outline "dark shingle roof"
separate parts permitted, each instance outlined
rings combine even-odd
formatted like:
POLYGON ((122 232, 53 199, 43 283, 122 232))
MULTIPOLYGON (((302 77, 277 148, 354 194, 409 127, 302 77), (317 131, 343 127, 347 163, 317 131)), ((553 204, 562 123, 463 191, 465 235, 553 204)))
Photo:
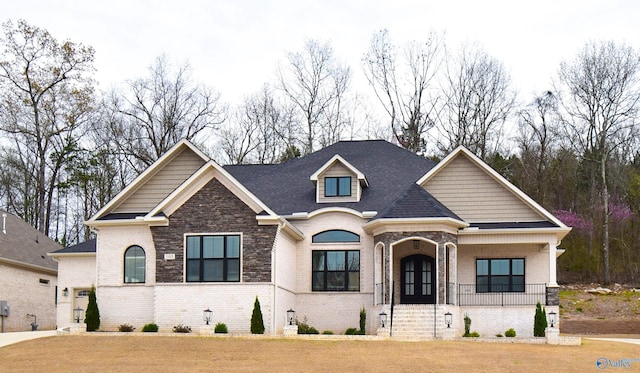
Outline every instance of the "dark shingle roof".
POLYGON ((446 207, 420 186, 416 184, 413 184, 384 210, 377 215, 374 219, 391 218, 416 218, 420 217, 435 218, 452 218, 458 220, 463 220, 446 207))
POLYGON ((368 140, 366 141, 345 141, 337 143, 301 158, 292 159, 281 165, 252 166, 225 166, 226 170, 230 173, 262 201, 279 215, 287 215, 297 212, 309 212, 330 206, 351 208, 357 211, 382 211, 429 170, 434 166, 433 162, 383 140, 368 140), (340 203, 316 203, 316 191, 314 183, 310 180, 310 176, 317 171, 337 153, 366 176, 370 187, 364 187, 360 202, 340 203))
POLYGON ((96 253, 96 239, 92 239, 81 243, 63 248, 52 253, 53 254, 61 254, 84 253, 96 253))
POLYGON ((62 247, 57 243, 22 220, 18 217, 3 210, 0 210, 0 225, 2 224, 3 214, 6 214, 5 227, 6 234, 0 229, 0 257, 8 260, 46 268, 53 270, 57 270, 57 263, 46 254, 62 247))

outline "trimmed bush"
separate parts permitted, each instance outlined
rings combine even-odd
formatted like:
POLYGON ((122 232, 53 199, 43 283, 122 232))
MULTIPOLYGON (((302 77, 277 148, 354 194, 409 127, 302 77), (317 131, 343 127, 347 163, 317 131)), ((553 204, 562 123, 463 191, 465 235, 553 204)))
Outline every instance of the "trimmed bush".
POLYGON ((158 332, 159 328, 155 323, 148 323, 150 324, 145 324, 142 329, 142 332, 158 332))
POLYGON ((334 334, 333 331, 329 330, 326 330, 321 333, 324 335, 332 335, 334 334))
POLYGON ((478 332, 474 331, 472 332, 467 336, 470 337, 476 337, 474 338, 480 337, 480 334, 478 332))
POLYGON ((226 324, 222 323, 223 322, 219 322, 215 325, 214 332, 217 333, 221 333, 225 334, 229 332, 228 331, 226 324))
POLYGON ((349 328, 345 331, 345 335, 357 335, 361 334, 359 330, 356 328, 349 328))
POLYGON ((96 292, 95 286, 92 285, 89 294, 89 299, 86 312, 85 314, 85 318, 84 322, 86 323, 88 332, 95 331, 99 329, 100 323, 100 316, 96 298, 96 292))
POLYGON ((360 320, 359 324, 360 328, 360 333, 361 335, 365 335, 366 331, 365 332, 366 326, 366 311, 364 307, 362 307, 362 308, 360 311, 360 320))
POLYGON ((315 328, 307 324, 306 320, 306 316, 305 319, 301 322, 295 321, 298 326, 298 334, 319 334, 319 331, 315 328))
POLYGON ((191 326, 187 326, 181 324, 174 326, 173 329, 172 329, 174 333, 189 333, 192 331, 190 327, 191 326))
POLYGON ((265 329, 261 310, 259 301, 257 295, 256 297, 252 314, 251 321, 251 325, 250 329, 252 334, 264 334, 265 329))
POLYGON ((504 336, 500 333, 498 333, 497 335, 496 333, 496 337, 501 338, 504 336))
POLYGON ((516 331, 512 328, 511 328, 506 331, 505 332, 505 336, 511 338, 516 337, 516 331))
POLYGON ((119 332, 132 332, 136 329, 131 325, 127 324, 123 324, 119 326, 118 329, 119 332))
POLYGON ((465 328, 465 332, 463 335, 463 337, 468 337, 470 336, 470 332, 471 318, 465 312, 464 320, 465 328))
POLYGON ((547 322, 546 313, 545 309, 541 305, 539 301, 536 305, 536 309, 534 317, 534 337, 545 337, 545 330, 547 326, 547 322))

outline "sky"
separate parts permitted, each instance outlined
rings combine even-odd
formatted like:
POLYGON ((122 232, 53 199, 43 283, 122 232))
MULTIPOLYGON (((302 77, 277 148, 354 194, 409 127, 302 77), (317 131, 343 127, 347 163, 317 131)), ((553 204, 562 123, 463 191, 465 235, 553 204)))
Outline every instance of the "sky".
POLYGON ((0 21, 24 19, 30 24, 47 30, 58 40, 69 40, 92 46, 96 51, 96 77, 100 89, 106 90, 128 80, 146 76, 149 67, 159 55, 164 54, 174 63, 190 62, 196 80, 219 91, 226 102, 237 105, 243 97, 257 92, 264 83, 273 80, 279 62, 283 62, 287 53, 302 50, 305 40, 312 39, 331 42, 336 58, 352 68, 355 89, 371 95, 364 76, 361 61, 373 34, 387 28, 394 43, 425 40, 429 31, 445 32, 448 49, 455 49, 463 42, 477 43, 492 56, 503 62, 521 98, 530 98, 534 94, 551 88, 551 80, 561 61, 572 59, 588 40, 615 40, 640 48, 640 2, 633 0, 539 0, 535 1, 459 0, 185 0, 178 1, 158 0, 0 0, 0 21))

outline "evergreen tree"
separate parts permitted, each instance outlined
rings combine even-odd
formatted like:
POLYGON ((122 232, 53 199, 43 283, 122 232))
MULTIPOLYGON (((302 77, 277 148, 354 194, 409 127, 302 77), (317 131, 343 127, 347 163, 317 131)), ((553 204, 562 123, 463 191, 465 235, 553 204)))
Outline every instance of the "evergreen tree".
POLYGON ((264 334, 265 329, 260 305, 257 295, 256 298, 251 319, 251 334, 264 334))
POLYGON ((100 323, 100 316, 96 298, 95 286, 92 285, 89 295, 89 300, 86 312, 84 321, 87 325, 87 331, 95 331, 99 329, 100 323))
POLYGON ((547 326, 546 312, 541 305, 539 301, 536 306, 536 310, 534 318, 534 337, 545 337, 545 330, 547 326))

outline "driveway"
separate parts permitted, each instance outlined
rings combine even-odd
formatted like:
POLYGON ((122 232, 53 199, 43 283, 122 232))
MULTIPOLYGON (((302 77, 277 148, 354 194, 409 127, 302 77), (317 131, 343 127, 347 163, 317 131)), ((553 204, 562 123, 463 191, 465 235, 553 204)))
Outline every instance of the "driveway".
POLYGON ((36 331, 18 332, 0 333, 0 347, 16 343, 27 340, 45 337, 51 336, 55 336, 57 332, 54 330, 49 331, 36 331))
POLYGON ((587 338, 589 339, 596 340, 600 340, 618 342, 625 343, 636 344, 640 345, 640 339, 626 338, 587 338))

